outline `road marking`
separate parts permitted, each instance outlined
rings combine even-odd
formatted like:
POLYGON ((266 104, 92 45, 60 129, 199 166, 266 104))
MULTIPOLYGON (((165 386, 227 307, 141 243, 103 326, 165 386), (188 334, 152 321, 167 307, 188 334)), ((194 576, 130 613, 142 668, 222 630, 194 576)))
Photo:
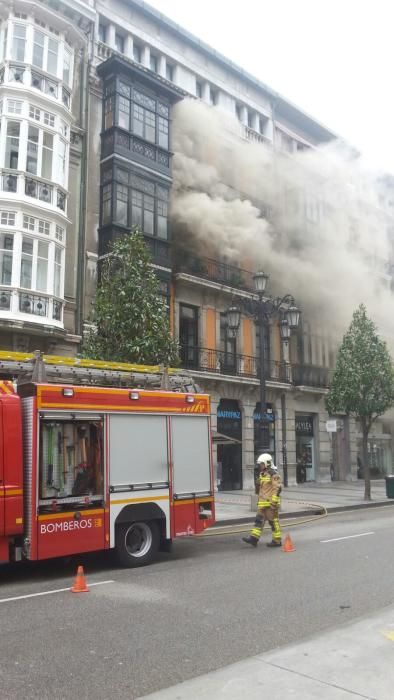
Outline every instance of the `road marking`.
MULTIPOLYGON (((70 585, 69 587, 47 591, 30 594, 0 599, 0 604, 3 603, 30 598, 47 595, 68 591, 70 591, 70 585)), ((108 584, 116 582, 113 580, 108 580, 106 581, 95 582, 87 584, 89 587, 108 584)))
POLYGON ((372 535, 375 533, 373 532, 365 532, 367 533, 362 533, 353 535, 336 538, 325 540, 319 541, 322 543, 326 543, 355 538, 365 536, 372 535))
POLYGON ((383 633, 385 637, 391 641, 394 641, 394 632, 392 631, 390 632, 385 632, 383 633))

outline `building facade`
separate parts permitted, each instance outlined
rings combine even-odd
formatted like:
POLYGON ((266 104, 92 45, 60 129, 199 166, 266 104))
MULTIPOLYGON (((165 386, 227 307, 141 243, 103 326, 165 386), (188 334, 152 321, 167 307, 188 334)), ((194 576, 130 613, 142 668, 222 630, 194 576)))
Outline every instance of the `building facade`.
MULTIPOLYGON (((202 388, 211 394, 217 470, 221 489, 240 489, 252 486, 261 411, 259 400, 259 342, 253 318, 244 313, 237 336, 229 332, 226 311, 233 302, 245 303, 254 298, 253 262, 229 260, 214 240, 207 246, 188 234, 176 235, 169 207, 173 192, 173 107, 184 100, 195 100, 231 116, 232 128, 240 147, 252 144, 277 151, 289 158, 335 139, 334 133, 140 0, 83 1, 69 0, 57 3, 16 0, 11 8, 1 7, 0 99, 1 111, 0 161, 1 175, 0 200, 0 339, 2 348, 76 354, 94 304, 98 264, 112 240, 137 224, 142 230, 170 310, 171 324, 180 342, 182 367, 189 370, 202 388)), ((287 465, 289 484, 301 479, 327 481, 332 478, 353 479, 357 477, 357 427, 342 416, 336 423, 336 433, 328 432, 324 401, 336 356, 328 341, 304 320, 301 328, 286 345, 281 340, 277 320, 270 323, 265 350, 270 447, 279 466, 287 465)), ((391 436, 390 421, 379 425, 379 441, 381 472, 391 464, 391 436)), ((309 204, 309 218, 314 218, 313 204, 309 204)))

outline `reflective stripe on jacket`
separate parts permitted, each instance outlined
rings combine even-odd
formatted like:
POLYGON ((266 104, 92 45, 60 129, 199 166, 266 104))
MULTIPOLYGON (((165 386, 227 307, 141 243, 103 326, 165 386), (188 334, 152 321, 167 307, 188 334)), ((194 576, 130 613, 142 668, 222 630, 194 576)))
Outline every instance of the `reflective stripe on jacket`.
POLYGON ((266 508, 273 507, 278 508, 280 504, 281 482, 281 476, 274 470, 268 469, 260 474, 259 481, 258 508, 266 508))

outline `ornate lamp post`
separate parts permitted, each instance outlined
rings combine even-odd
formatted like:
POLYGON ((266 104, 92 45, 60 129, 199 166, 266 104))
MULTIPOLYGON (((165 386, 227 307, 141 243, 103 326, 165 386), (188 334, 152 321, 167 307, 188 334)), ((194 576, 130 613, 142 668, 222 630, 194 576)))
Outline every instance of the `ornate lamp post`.
MULTIPOLYGON (((259 451, 266 452, 270 449, 267 417, 266 392, 266 373, 265 340, 270 318, 275 316, 280 318, 279 326, 281 338, 284 343, 288 342, 292 331, 298 327, 300 315, 300 311, 296 306, 293 296, 287 294, 282 297, 273 298, 265 294, 267 284, 269 277, 265 272, 257 272, 253 277, 257 298, 246 302, 242 302, 242 310, 254 319, 257 325, 259 333, 259 369, 260 391, 260 407, 259 451)), ((227 311, 227 324, 234 337, 237 333, 240 325, 241 315, 241 308, 233 304, 227 311)))

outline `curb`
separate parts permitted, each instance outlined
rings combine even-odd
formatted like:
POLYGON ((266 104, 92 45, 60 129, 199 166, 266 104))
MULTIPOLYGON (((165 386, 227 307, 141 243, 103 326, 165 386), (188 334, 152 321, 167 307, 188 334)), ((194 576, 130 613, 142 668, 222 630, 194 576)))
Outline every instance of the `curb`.
MULTIPOLYGON (((327 507, 323 506, 319 508, 314 507, 306 510, 287 512, 280 512, 280 519, 294 519, 311 515, 322 515, 325 513, 336 513, 350 511, 388 506, 394 506, 394 500, 389 501, 368 502, 351 505, 327 507)), ((217 527, 240 524, 249 523, 254 519, 254 513, 252 510, 250 516, 245 516, 233 518, 229 518, 218 520, 209 528, 212 529, 217 527)))

